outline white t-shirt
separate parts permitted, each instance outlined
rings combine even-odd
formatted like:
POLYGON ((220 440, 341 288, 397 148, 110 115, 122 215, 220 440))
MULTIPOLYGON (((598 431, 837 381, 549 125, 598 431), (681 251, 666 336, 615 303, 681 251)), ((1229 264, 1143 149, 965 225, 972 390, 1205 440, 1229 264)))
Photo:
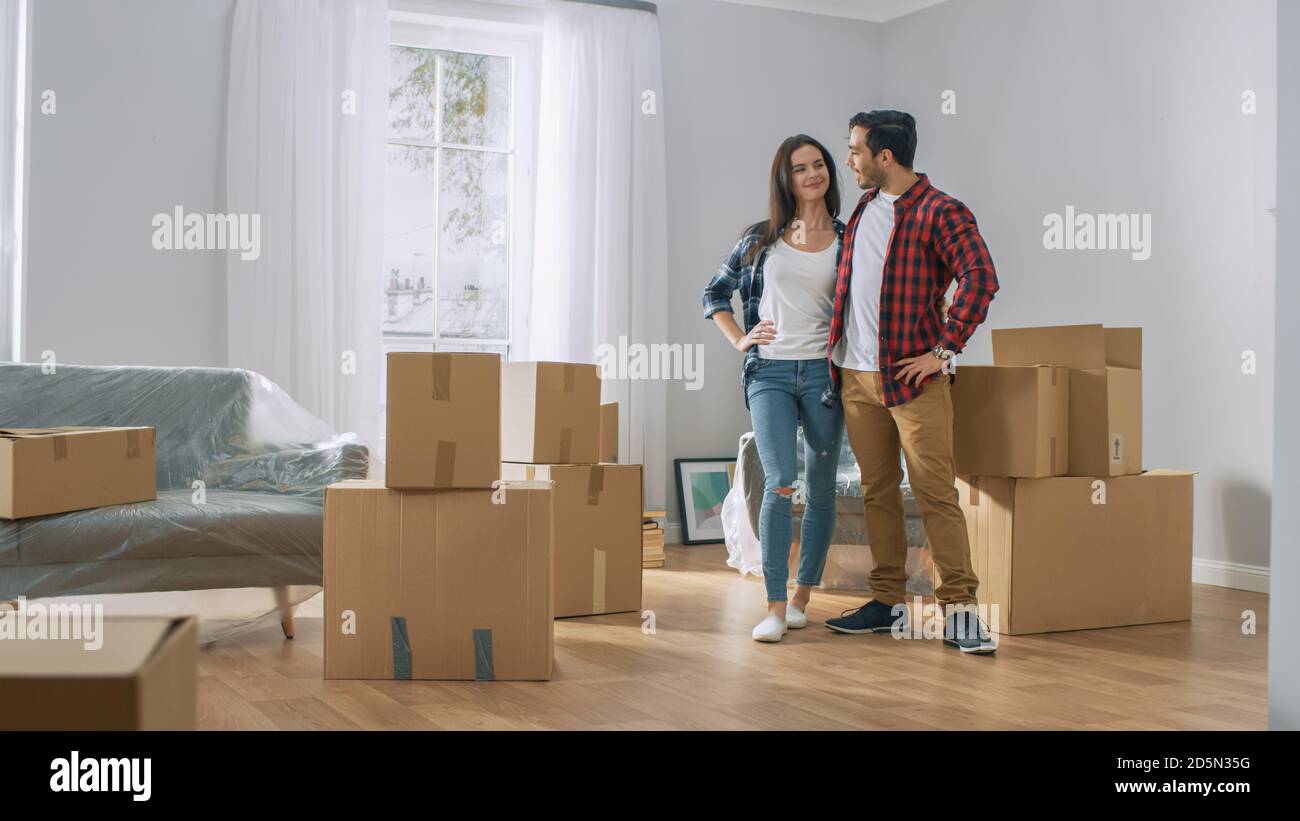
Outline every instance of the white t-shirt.
POLYGON ((813 252, 800 251, 778 238, 768 251, 763 268, 763 290, 759 305, 759 318, 773 321, 776 336, 769 344, 757 346, 761 358, 784 360, 799 360, 826 357, 836 277, 838 242, 832 242, 825 250, 813 252))
POLYGON ((884 263, 894 224, 894 204, 899 196, 877 192, 876 196, 867 204, 857 226, 852 259, 852 272, 845 314, 844 334, 838 342, 832 358, 836 365, 859 371, 879 371, 879 312, 884 263))

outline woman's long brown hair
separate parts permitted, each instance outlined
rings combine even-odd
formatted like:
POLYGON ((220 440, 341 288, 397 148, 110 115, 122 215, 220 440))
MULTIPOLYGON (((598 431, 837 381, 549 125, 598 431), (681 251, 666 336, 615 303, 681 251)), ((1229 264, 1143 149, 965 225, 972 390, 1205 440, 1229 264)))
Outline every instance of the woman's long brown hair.
POLYGON ((832 219, 838 217, 841 204, 837 170, 829 151, 816 139, 805 134, 798 134, 783 140, 772 161, 769 190, 768 219, 758 222, 746 229, 745 234, 762 233, 762 241, 754 245, 749 251, 745 263, 752 263, 760 249, 774 242, 779 237, 794 218, 796 213, 796 198, 790 187, 793 172, 792 154, 802 146, 811 145, 819 150, 827 167, 829 183, 825 198, 825 205, 832 219))

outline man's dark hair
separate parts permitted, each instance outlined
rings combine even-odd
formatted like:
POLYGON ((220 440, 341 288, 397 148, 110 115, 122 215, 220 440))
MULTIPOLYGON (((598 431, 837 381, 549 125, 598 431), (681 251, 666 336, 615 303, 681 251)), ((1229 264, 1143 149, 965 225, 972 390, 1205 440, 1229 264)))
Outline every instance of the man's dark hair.
POLYGON ((908 113, 891 110, 876 110, 868 112, 859 112, 850 120, 850 128, 861 127, 867 130, 866 142, 874 158, 884 148, 890 149, 896 162, 908 169, 912 169, 917 143, 917 137, 915 119, 908 113))

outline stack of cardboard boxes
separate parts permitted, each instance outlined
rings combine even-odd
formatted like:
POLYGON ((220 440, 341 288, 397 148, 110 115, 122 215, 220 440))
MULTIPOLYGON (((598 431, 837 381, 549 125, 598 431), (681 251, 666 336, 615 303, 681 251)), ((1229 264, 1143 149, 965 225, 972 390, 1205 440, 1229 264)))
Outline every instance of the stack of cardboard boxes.
POLYGON ((597 463, 600 428, 599 380, 595 366, 544 362, 503 363, 496 353, 393 353, 388 356, 387 481, 350 481, 328 487, 325 505, 325 678, 366 678, 544 680, 552 675, 554 617, 632 610, 640 607, 639 516, 641 501, 641 466, 597 463), (633 577, 619 548, 625 530, 634 536, 637 560, 633 577))
POLYGON ((992 330, 994 366, 960 366, 954 385, 954 447, 960 503, 966 515, 974 567, 980 579, 980 603, 998 605, 997 630, 1015 635, 1190 619, 1191 606, 1192 472, 1142 469, 1141 329, 1083 325, 992 330))
MULTIPOLYGON (((642 466, 601 462, 601 431, 617 430, 617 406, 603 412, 599 401, 600 379, 595 365, 541 362, 520 362, 503 364, 502 477, 508 480, 552 480, 555 517, 555 617, 560 618, 640 610, 641 598, 641 558, 642 466)), ((605 456, 613 456, 607 438, 605 456)))

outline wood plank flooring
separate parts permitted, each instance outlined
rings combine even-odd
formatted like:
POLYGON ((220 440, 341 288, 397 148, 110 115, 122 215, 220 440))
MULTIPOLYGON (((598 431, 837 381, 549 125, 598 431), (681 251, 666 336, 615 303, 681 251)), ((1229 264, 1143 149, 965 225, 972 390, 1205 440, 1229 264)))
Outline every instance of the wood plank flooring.
POLYGON ((204 729, 1027 729, 1262 729, 1267 726, 1267 595, 1194 585, 1194 616, 1190 622, 1003 638, 996 656, 967 658, 935 641, 897 641, 885 635, 845 636, 826 630, 820 622, 864 601, 862 592, 815 591, 808 626, 772 646, 753 642, 748 634, 765 609, 762 584, 727 567, 722 546, 666 547, 666 568, 645 571, 644 609, 654 611, 654 633, 645 633, 639 614, 561 620, 555 626, 555 678, 549 682, 323 681, 321 619, 297 618, 297 638, 286 642, 277 625, 202 648, 199 663, 199 726, 204 729), (1240 613, 1250 608, 1258 615, 1258 634, 1242 635, 1240 613))

